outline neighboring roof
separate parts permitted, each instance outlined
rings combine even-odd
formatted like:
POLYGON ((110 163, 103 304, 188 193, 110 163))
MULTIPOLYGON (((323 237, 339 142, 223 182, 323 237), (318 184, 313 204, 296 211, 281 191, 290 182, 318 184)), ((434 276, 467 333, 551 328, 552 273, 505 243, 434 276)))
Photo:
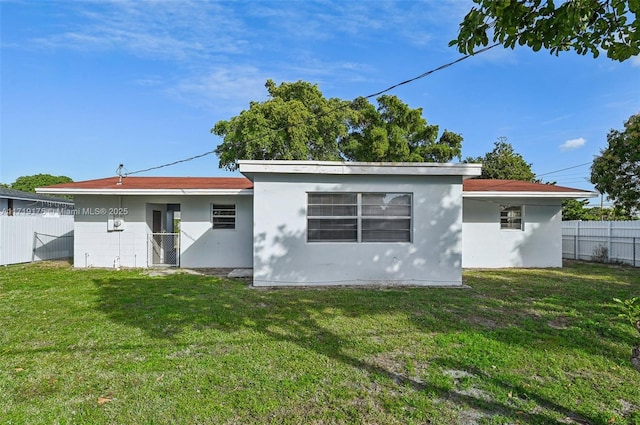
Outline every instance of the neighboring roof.
POLYGON ((482 164, 444 163, 433 163, 371 162, 310 161, 274 160, 239 160, 239 171, 250 178, 256 174, 311 174, 334 175, 447 175, 463 176, 463 178, 480 176, 482 164))
POLYGON ((535 197, 558 198, 585 198, 598 196, 598 193, 589 191, 548 184, 536 183, 514 180, 482 179, 470 179, 463 182, 463 196, 468 197, 535 197))
POLYGON ((118 194, 135 195, 158 194, 199 195, 222 194, 251 194, 253 186, 251 181, 243 177, 123 177, 120 184, 120 177, 110 177, 101 179, 59 184, 36 189, 39 193, 60 194, 118 194))
POLYGON ((59 204, 72 205, 75 203, 72 200, 68 199, 49 196, 37 194, 38 193, 27 192, 11 189, 4 188, 0 188, 0 198, 5 198, 28 201, 34 201, 59 204))

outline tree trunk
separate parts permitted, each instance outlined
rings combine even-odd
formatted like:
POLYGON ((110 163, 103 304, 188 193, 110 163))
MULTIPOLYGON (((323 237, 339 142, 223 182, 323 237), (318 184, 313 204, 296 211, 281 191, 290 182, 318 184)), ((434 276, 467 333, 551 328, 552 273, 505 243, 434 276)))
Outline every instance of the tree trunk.
POLYGON ((640 372, 640 346, 636 346, 632 351, 631 362, 637 371, 640 372))

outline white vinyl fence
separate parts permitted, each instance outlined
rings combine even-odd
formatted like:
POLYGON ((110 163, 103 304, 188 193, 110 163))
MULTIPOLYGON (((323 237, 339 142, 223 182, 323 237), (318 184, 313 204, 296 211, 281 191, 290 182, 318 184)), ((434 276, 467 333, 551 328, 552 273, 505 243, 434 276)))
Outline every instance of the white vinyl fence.
POLYGON ((63 215, 50 217, 39 215, 17 215, 13 216, 1 215, 0 220, 0 265, 13 264, 73 257, 73 239, 74 217, 70 215, 63 215))
POLYGON ((634 221, 564 221, 562 234, 563 242, 563 258, 605 262, 623 262, 640 268, 640 220, 634 221))

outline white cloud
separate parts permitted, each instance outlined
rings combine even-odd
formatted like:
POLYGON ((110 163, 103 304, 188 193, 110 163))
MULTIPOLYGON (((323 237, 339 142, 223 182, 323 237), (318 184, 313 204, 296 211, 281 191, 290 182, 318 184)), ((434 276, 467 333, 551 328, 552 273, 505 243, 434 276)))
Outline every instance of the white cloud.
POLYGON ((566 141, 558 147, 561 149, 559 150, 566 151, 577 149, 581 147, 586 143, 585 139, 581 137, 582 138, 571 139, 566 141))
POLYGON ((640 67, 640 56, 635 56, 631 58, 630 61, 632 65, 632 66, 636 67, 640 67))
POLYGON ((264 86, 265 81, 270 77, 257 68, 252 66, 239 65, 237 66, 225 65, 212 67, 204 73, 197 75, 190 75, 171 85, 165 90, 169 95, 193 106, 206 108, 217 112, 236 113, 249 107, 249 102, 253 100, 257 101, 266 100, 268 94, 264 86))
POLYGON ((191 58, 210 58, 212 54, 227 53, 235 53, 246 51, 248 44, 242 35, 248 31, 244 23, 238 16, 235 10, 227 5, 207 2, 162 2, 152 3, 123 1, 89 5, 81 3, 69 6, 68 14, 75 14, 76 20, 69 24, 71 28, 64 32, 53 31, 44 36, 37 37, 31 40, 36 44, 48 48, 62 48, 91 51, 97 49, 125 51, 137 56, 180 61, 191 58))

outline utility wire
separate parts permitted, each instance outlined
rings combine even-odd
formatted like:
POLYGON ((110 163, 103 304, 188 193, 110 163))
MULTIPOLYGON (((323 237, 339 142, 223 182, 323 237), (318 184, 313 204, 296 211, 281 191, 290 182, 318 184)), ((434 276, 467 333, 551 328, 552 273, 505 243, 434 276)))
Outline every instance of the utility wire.
MULTIPOLYGON (((374 93, 361 97, 367 99, 373 98, 388 92, 396 88, 413 82, 426 77, 436 72, 447 68, 465 60, 473 56, 480 54, 497 47, 501 43, 496 43, 478 50, 472 54, 465 55, 455 60, 425 72, 417 76, 393 85, 374 93)), ((126 173, 125 175, 132 175, 163 168, 190 161, 213 154, 215 149, 201 154, 164 164, 144 169, 126 173)), ((265 133, 246 140, 249 142, 262 138, 268 133, 283 131, 300 124, 292 123, 283 127, 276 129, 265 128, 265 133)), ((317 114, 305 120, 306 122, 312 119, 317 119, 349 106, 354 102, 347 104, 343 104, 328 111, 317 114)))
POLYGON ((591 164, 593 163, 591 162, 587 162, 585 163, 584 163, 569 167, 553 171, 541 174, 537 174, 536 177, 545 176, 545 175, 554 174, 559 172, 576 168, 591 164))
POLYGON ((215 153, 215 149, 204 153, 187 158, 164 164, 144 169, 126 173, 125 176, 131 175, 133 174, 137 174, 153 170, 171 166, 181 163, 186 162, 209 155, 215 153))
POLYGON ((473 54, 468 54, 446 64, 433 69, 413 78, 404 81, 393 85, 385 89, 367 96, 363 98, 367 99, 381 95, 403 85, 405 85, 415 81, 423 78, 431 74, 436 72, 447 68, 455 64, 463 61, 467 59, 472 56, 485 52, 498 46, 501 43, 495 43, 495 44, 488 46, 478 50, 473 54))

